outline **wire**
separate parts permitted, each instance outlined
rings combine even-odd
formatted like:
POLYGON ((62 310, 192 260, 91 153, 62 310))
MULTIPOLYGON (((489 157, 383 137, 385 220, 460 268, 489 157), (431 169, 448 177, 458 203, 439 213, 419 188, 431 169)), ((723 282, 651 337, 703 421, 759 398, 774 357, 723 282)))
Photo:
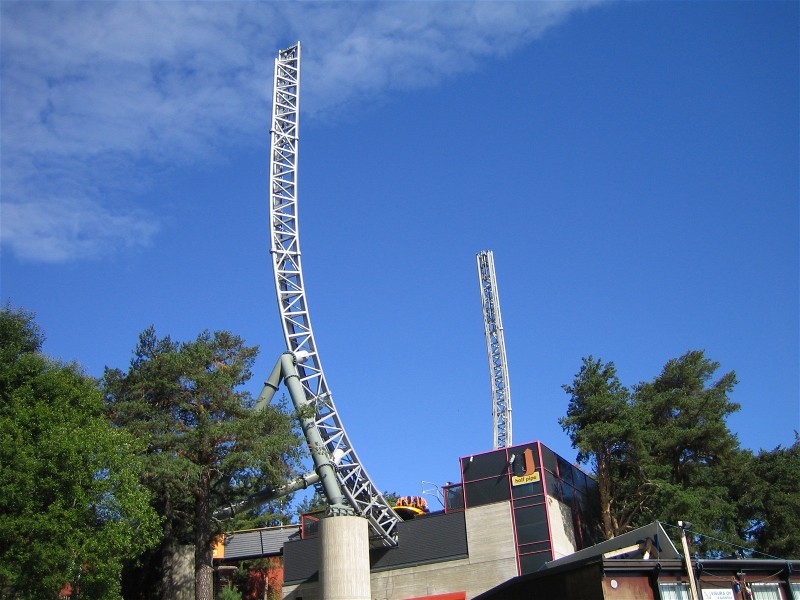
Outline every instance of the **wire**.
MULTIPOLYGON (((773 556, 747 547, 738 545, 731 542, 698 532, 692 529, 686 531, 690 531, 692 535, 703 538, 707 538, 733 547, 745 551, 755 554, 758 554, 772 559, 786 561, 789 559, 773 556)), ((679 526, 670 524, 670 523, 661 522, 661 524, 676 529, 683 529, 679 526)))
POLYGON ((751 578, 749 579, 749 583, 758 583, 767 581, 771 583, 775 582, 775 578, 779 576, 783 571, 782 569, 770 575, 766 575, 755 579, 751 578))

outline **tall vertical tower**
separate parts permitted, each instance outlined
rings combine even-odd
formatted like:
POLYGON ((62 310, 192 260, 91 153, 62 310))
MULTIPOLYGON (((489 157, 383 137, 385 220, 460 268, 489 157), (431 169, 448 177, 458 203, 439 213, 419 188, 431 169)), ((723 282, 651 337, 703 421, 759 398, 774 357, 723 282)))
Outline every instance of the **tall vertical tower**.
POLYGON ((511 395, 499 295, 492 250, 477 253, 477 264, 480 286, 491 381, 494 449, 504 448, 512 445, 512 418, 511 395))

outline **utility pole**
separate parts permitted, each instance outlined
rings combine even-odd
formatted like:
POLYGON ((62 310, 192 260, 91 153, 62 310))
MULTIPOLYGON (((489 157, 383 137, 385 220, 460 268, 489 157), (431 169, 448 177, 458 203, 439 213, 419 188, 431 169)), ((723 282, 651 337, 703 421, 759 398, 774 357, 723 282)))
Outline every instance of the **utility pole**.
POLYGON ((686 531, 691 529, 693 524, 691 522, 681 521, 677 521, 680 529, 681 541, 688 575, 690 584, 690 591, 692 600, 699 600, 696 582, 686 535, 686 531))

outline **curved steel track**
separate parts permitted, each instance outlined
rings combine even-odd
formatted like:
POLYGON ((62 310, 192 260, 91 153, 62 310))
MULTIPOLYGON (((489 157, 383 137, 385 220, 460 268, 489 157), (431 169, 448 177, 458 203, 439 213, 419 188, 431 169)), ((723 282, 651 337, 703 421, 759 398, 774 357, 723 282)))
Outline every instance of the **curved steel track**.
POLYGON ((370 479, 348 437, 338 413, 322 367, 310 320, 302 270, 297 205, 297 172, 301 48, 299 43, 280 52, 275 62, 274 100, 271 131, 270 188, 271 252, 273 258, 275 283, 287 348, 298 357, 298 371, 307 398, 315 407, 315 421, 325 448, 321 449, 332 461, 335 456, 337 478, 348 501, 356 513, 369 521, 376 541, 386 546, 396 546, 396 527, 400 519, 370 479))

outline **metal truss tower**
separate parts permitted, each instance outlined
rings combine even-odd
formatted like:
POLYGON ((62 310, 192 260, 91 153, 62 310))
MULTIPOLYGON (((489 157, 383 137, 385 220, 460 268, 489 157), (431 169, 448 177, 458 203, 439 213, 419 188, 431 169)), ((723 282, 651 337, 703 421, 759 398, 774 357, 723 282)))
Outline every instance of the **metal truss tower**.
POLYGON ((498 288, 493 256, 493 252, 490 250, 477 253, 477 264, 480 286, 492 390, 492 400, 494 449, 512 446, 512 420, 511 393, 507 362, 498 288))
POLYGON ((323 371, 311 323, 302 272, 297 204, 297 175, 301 48, 299 43, 279 52, 275 63, 273 111, 271 133, 270 184, 271 253, 273 257, 275 284, 287 348, 297 358, 297 370, 307 399, 315 408, 315 423, 321 437, 323 448, 310 448, 310 452, 326 454, 334 468, 343 493, 356 514, 368 519, 373 531, 373 540, 385 546, 396 546, 396 527, 400 519, 370 479, 348 437, 341 421, 323 371))

